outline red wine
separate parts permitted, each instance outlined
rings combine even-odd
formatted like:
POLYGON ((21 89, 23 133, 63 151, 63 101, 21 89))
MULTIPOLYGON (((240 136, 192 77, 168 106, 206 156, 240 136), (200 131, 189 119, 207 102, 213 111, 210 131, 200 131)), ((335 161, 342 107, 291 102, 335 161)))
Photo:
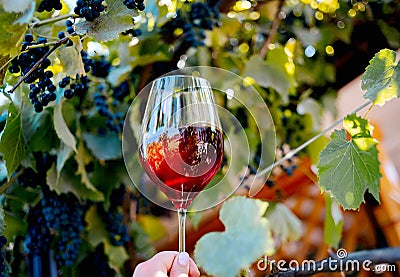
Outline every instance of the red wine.
POLYGON ((223 135, 221 131, 215 128, 204 125, 184 126, 175 131, 171 129, 156 138, 146 140, 144 144, 140 146, 140 153, 141 163, 151 179, 155 182, 173 203, 178 208, 187 208, 196 195, 205 188, 212 178, 217 172, 221 166, 223 155, 223 135))

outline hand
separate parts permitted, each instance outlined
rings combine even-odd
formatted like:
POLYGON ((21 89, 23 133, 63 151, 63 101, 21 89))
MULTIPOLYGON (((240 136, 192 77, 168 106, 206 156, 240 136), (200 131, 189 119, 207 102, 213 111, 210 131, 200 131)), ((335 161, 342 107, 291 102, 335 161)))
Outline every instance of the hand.
POLYGON ((155 255, 149 260, 139 264, 136 268, 133 274, 133 277, 199 277, 200 273, 195 263, 189 256, 186 252, 167 251, 163 251, 155 255))

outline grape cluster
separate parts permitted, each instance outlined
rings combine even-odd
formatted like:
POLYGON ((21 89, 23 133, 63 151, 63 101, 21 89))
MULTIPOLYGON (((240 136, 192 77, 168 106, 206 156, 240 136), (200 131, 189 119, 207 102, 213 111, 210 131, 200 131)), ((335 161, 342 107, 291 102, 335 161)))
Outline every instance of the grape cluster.
POLYGON ((125 98, 130 95, 130 90, 129 83, 125 81, 123 82, 121 82, 117 87, 113 88, 113 92, 112 94, 113 98, 121 102, 124 101, 125 98))
MULTIPOLYGON (((73 27, 73 22, 70 20, 66 20, 65 24, 66 26, 66 31, 60 31, 58 34, 58 38, 60 39, 64 39, 66 37, 66 33, 69 33, 67 34, 71 35, 75 33, 75 31, 73 27)), ((65 41, 67 47, 73 45, 73 42, 69 39, 65 41)))
MULTIPOLYGON (((96 107, 97 112, 102 116, 106 117, 106 125, 108 129, 112 132, 118 133, 122 132, 124 121, 124 117, 123 113, 119 112, 114 113, 111 111, 107 102, 107 98, 99 92, 94 93, 94 103, 96 107)), ((99 85, 99 91, 103 90, 103 86, 99 85)), ((117 104, 119 103, 114 103, 117 104)))
POLYGON ((54 9, 56 10, 60 10, 62 9, 62 5, 61 0, 43 0, 40 4, 37 11, 39 12, 43 12, 45 11, 50 12, 54 9))
POLYGON ((0 277, 4 277, 7 276, 8 271, 6 263, 6 260, 1 250, 5 244, 6 244, 7 240, 2 234, 0 237, 0 277))
MULTIPOLYGON (((71 77, 67 76, 62 79, 58 84, 60 88, 64 89, 64 97, 68 99, 69 99, 73 98, 76 94, 76 96, 83 97, 85 94, 89 89, 89 85, 90 79, 86 76, 82 76, 78 75, 74 78, 76 79, 71 79, 71 77)), ((90 71, 91 67, 92 61, 88 56, 86 52, 82 50, 81 53, 83 63, 85 72, 86 72, 90 71)))
POLYGON ((88 21, 93 21, 101 15, 99 14, 105 10, 105 8, 102 4, 103 0, 77 0, 76 5, 74 12, 81 17, 83 17, 88 21))
POLYGON ((57 234, 55 246, 55 261, 61 266, 71 266, 75 261, 79 253, 79 248, 82 243, 81 234, 84 227, 84 216, 86 211, 86 207, 79 204, 76 198, 71 195, 59 195, 59 196, 52 192, 44 190, 41 204, 43 206, 42 210, 46 221, 46 225, 48 229, 57 234))
POLYGON ((39 204, 30 210, 28 218, 28 229, 24 244, 27 252, 36 255, 43 255, 49 251, 52 239, 52 236, 50 230, 45 223, 47 223, 43 213, 41 205, 39 204))
MULTIPOLYGON (((31 73, 23 82, 30 84, 30 91, 28 95, 30 100, 33 105, 36 112, 40 112, 43 111, 43 107, 47 106, 52 101, 56 101, 56 96, 55 92, 56 88, 51 79, 53 76, 53 71, 45 71, 51 63, 49 59, 45 58, 41 63, 36 70, 31 73)), ((31 69, 49 50, 48 45, 43 47, 33 48, 29 48, 27 52, 22 53, 19 57, 13 60, 8 70, 12 73, 22 73, 22 75, 26 75, 31 69)), ((26 50, 28 46, 30 46, 47 43, 47 39, 43 38, 38 38, 37 42, 34 42, 32 34, 26 34, 22 46, 22 50, 26 50)))
POLYGON ((129 9, 143 11, 145 8, 144 1, 142 0, 123 0, 123 4, 129 9))
POLYGON ((100 209, 100 213, 104 220, 107 229, 109 233, 110 241, 113 245, 120 246, 124 245, 130 241, 130 237, 128 228, 124 223, 124 217, 122 213, 117 209, 122 206, 124 198, 125 198, 126 192, 125 186, 121 185, 118 189, 113 190, 110 197, 110 208, 108 212, 103 209, 100 209))
POLYGON ((103 56, 99 59, 101 60, 92 60, 91 63, 91 74, 96 77, 105 78, 107 77, 111 69, 111 65, 103 56))
POLYGON ((140 37, 138 36, 142 35, 142 31, 139 29, 135 29, 131 28, 133 29, 129 29, 123 32, 122 31, 122 35, 131 35, 133 37, 140 37))
MULTIPOLYGON (((182 29, 183 33, 183 41, 190 44, 191 46, 195 47, 204 45, 205 34, 203 30, 212 30, 214 26, 220 26, 219 18, 220 18, 219 12, 216 7, 212 7, 205 3, 200 2, 190 3, 190 8, 185 12, 185 7, 178 9, 176 13, 176 17, 164 24, 161 29, 161 33, 165 36, 170 37, 170 34, 175 32, 178 29, 182 29)), ((189 5, 187 2, 182 5, 189 5)))

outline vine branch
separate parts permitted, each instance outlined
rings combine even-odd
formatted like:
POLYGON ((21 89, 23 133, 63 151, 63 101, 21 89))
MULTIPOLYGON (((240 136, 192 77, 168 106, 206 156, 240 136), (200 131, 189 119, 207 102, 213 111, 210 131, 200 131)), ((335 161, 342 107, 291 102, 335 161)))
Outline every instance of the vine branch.
POLYGON ((79 17, 78 15, 74 14, 64 14, 66 15, 62 15, 43 20, 39 20, 29 25, 30 29, 31 28, 39 27, 44 25, 49 24, 60 21, 66 19, 70 18, 70 17, 74 18, 79 17))
MULTIPOLYGON (((333 255, 325 259, 312 263, 308 263, 298 267, 284 271, 275 272, 265 276, 272 277, 281 277, 304 276, 308 276, 323 272, 348 272, 357 270, 358 271, 362 269, 374 271, 374 270, 378 273, 383 273, 383 268, 382 266, 379 272, 379 268, 374 269, 374 266, 381 264, 394 264, 400 260, 400 247, 391 247, 385 248, 359 251, 350 253, 343 258, 333 255)), ((394 271, 392 267, 385 267, 390 271, 394 271)))
MULTIPOLYGON (((8 91, 6 92, 11 93, 13 93, 18 86, 36 70, 52 52, 53 52, 64 43, 69 40, 69 37, 67 36, 63 38, 54 43, 53 47, 49 49, 49 51, 44 54, 41 59, 37 61, 27 73, 21 77, 13 87, 8 91)), ((75 34, 74 32, 71 36, 75 34)))
POLYGON ((280 0, 278 6, 275 16, 275 17, 273 22, 268 36, 263 46, 260 51, 259 56, 263 58, 264 58, 268 50, 268 47, 269 45, 273 40, 276 34, 280 23, 282 19, 281 13, 286 1, 287 0, 280 0))
POLYGON ((6 183, 2 186, 0 188, 0 194, 1 194, 15 182, 20 176, 24 174, 25 170, 25 168, 22 169, 17 173, 6 183))
MULTIPOLYGON (((307 141, 301 145, 294 149, 289 152, 283 157, 266 168, 257 173, 255 176, 257 178, 264 176, 266 173, 270 171, 275 167, 281 164, 285 161, 292 158, 295 155, 312 143, 330 131, 335 127, 343 122, 345 116, 343 116, 325 129, 307 141)), ((372 103, 371 101, 367 101, 352 111, 351 114, 356 113, 358 112, 372 103)))

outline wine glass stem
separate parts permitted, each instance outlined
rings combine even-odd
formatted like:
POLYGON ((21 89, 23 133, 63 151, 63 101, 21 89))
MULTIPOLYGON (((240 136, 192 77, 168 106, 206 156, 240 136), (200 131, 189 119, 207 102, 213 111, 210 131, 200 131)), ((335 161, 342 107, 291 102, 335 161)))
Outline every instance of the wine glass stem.
POLYGON ((185 252, 185 230, 186 216, 187 210, 183 208, 179 208, 181 209, 178 209, 178 215, 179 233, 178 232, 179 240, 179 246, 178 248, 179 252, 185 252))

